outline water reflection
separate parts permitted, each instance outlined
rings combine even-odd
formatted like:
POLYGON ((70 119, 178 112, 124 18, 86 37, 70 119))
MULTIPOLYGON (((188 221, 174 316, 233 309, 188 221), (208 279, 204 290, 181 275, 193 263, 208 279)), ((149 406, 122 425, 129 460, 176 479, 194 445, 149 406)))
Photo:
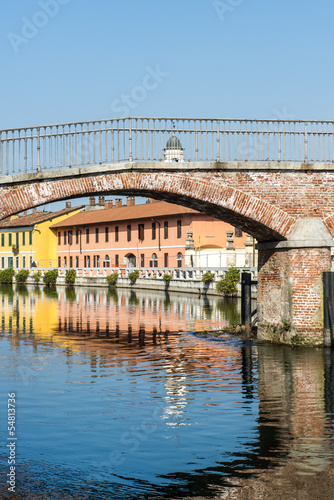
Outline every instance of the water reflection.
MULTIPOLYGON (((2 323, 0 346, 2 387, 14 386, 20 395, 20 448, 22 467, 20 498, 37 498, 36 485, 42 474, 44 495, 50 498, 124 499, 195 498, 328 498, 334 486, 333 420, 334 390, 334 360, 332 351, 289 348, 243 342, 228 336, 213 340, 199 338, 179 331, 215 328, 239 317, 237 302, 205 301, 194 296, 88 289, 23 289, 14 291, 10 286, 1 289, 2 323)), ((0 481, 7 470, 0 469, 0 481)))

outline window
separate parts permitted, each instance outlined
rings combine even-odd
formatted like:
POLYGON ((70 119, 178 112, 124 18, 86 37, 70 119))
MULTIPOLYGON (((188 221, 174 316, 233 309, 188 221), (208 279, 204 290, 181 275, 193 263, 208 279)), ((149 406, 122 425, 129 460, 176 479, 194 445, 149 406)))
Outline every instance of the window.
POLYGON ((86 229, 86 243, 89 244, 89 229, 90 228, 86 229))
POLYGON ((79 258, 80 257, 76 256, 75 265, 76 268, 80 267, 79 266, 79 258))
POLYGON ((156 253, 153 253, 152 256, 151 267, 157 267, 158 265, 158 258, 156 253))
POLYGON ((168 237, 168 221, 165 221, 164 224, 164 239, 167 239, 168 237))
POLYGON ((156 223, 154 222, 152 222, 152 240, 156 239, 156 223))
POLYGON ((68 244, 67 243, 67 231, 64 231, 64 245, 68 244))
POLYGON ((61 232, 59 231, 57 235, 58 235, 58 245, 61 245, 61 232))
POLYGON ((181 226, 182 222, 181 220, 177 220, 177 238, 181 238, 182 232, 181 226))
POLYGON ((19 256, 16 256, 15 261, 15 267, 18 268, 19 268, 19 256))
POLYGON ((142 224, 138 224, 138 239, 142 241, 144 240, 144 224, 140 223, 142 224))
POLYGON ((119 226, 115 226, 115 242, 118 242, 119 240, 119 226))
POLYGON ((5 268, 5 257, 1 257, 1 268, 5 268))
POLYGON ((67 259, 68 258, 64 257, 64 267, 66 267, 67 263, 67 259))
POLYGON ((68 233, 68 241, 69 245, 72 245, 73 240, 72 242, 73 237, 72 239, 73 235, 72 230, 69 230, 68 233))
POLYGON ((164 253, 164 267, 168 267, 168 253, 164 253))
POLYGON ((183 263, 183 256, 181 252, 180 251, 177 255, 177 267, 182 267, 183 263))
POLYGON ((115 267, 119 267, 119 256, 117 253, 115 256, 115 267))
POLYGON ((127 225, 127 241, 131 241, 131 225, 127 225))
POLYGON ((29 267, 32 267, 33 259, 33 258, 30 254, 29 259, 29 267))
POLYGON ((95 228, 95 242, 98 243, 99 241, 99 228, 95 228))
POLYGON ((58 257, 58 267, 61 267, 61 257, 58 257))
POLYGON ((109 255, 106 255, 104 261, 104 267, 108 267, 109 269, 110 265, 110 259, 109 255))
POLYGON ((238 228, 235 228, 235 237, 242 237, 243 235, 242 230, 238 228))
POLYGON ((90 267, 90 256, 87 256, 87 267, 90 267))
POLYGON ((22 259, 22 267, 25 268, 26 268, 26 256, 23 256, 22 259))
POLYGON ((19 247, 19 234, 20 233, 16 232, 16 247, 19 247))
POLYGON ((93 259, 93 267, 96 267, 96 257, 94 254, 93 259))
POLYGON ((100 257, 98 254, 96 257, 96 267, 100 267, 100 257))
POLYGON ((3 234, 1 234, 1 246, 5 246, 5 235, 3 234))
POLYGON ((25 245, 25 231, 23 231, 22 234, 22 245, 25 245))
POLYGON ((78 246, 79 242, 79 231, 81 230, 77 229, 76 230, 76 243, 78 246))
POLYGON ((70 256, 70 268, 73 268, 73 258, 74 257, 70 256))
POLYGON ((8 235, 8 245, 11 246, 12 246, 12 235, 10 232, 8 235))
POLYGON ((84 256, 84 267, 87 267, 87 258, 88 257, 84 256))
POLYGON ((140 265, 141 267, 145 267, 145 255, 143 254, 141 254, 140 259, 140 265))
POLYGON ((32 245, 32 231, 30 231, 29 234, 29 245, 32 245))
POLYGON ((105 242, 108 242, 109 240, 109 228, 107 227, 105 227, 105 242))

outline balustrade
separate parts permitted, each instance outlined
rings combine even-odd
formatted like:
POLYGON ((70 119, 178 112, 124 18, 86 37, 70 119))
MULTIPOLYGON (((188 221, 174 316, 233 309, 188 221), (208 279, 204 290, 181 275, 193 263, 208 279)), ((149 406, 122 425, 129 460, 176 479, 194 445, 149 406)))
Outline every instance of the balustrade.
POLYGON ((4 176, 40 172, 47 172, 67 168, 137 161, 163 161, 166 142, 173 133, 180 141, 183 149, 184 161, 229 162, 334 162, 334 121, 273 120, 164 118, 124 118, 39 126, 0 130, 0 175, 4 176))

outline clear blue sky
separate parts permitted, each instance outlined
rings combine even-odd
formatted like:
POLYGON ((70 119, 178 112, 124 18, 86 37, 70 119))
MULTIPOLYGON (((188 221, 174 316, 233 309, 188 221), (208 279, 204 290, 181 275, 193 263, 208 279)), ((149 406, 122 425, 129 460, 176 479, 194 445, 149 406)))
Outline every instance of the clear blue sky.
POLYGON ((115 117, 127 111, 133 116, 165 116, 267 118, 282 116, 304 119, 334 119, 333 86, 333 33, 334 3, 327 0, 216 0, 172 0, 165 2, 154 0, 130 0, 126 1, 98 0, 2 0, 0 26, 1 45, 0 114, 0 128, 115 117), (122 104, 123 94, 136 96, 130 106, 122 104), (147 75, 158 69, 159 78, 147 75))

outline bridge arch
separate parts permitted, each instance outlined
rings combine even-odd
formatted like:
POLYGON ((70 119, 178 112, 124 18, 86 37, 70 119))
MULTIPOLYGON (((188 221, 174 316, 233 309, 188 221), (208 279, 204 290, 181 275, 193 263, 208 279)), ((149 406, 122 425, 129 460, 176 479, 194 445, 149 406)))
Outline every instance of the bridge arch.
POLYGON ((174 172, 126 172, 122 173, 108 173, 68 179, 48 180, 21 185, 9 188, 2 188, 0 200, 0 219, 27 209, 63 199, 68 199, 91 195, 113 195, 117 194, 142 196, 146 196, 167 201, 192 208, 230 223, 255 237, 261 241, 285 240, 292 229, 295 219, 284 211, 261 199, 230 186, 225 182, 219 182, 213 178, 201 178, 189 172, 178 173, 174 172))

